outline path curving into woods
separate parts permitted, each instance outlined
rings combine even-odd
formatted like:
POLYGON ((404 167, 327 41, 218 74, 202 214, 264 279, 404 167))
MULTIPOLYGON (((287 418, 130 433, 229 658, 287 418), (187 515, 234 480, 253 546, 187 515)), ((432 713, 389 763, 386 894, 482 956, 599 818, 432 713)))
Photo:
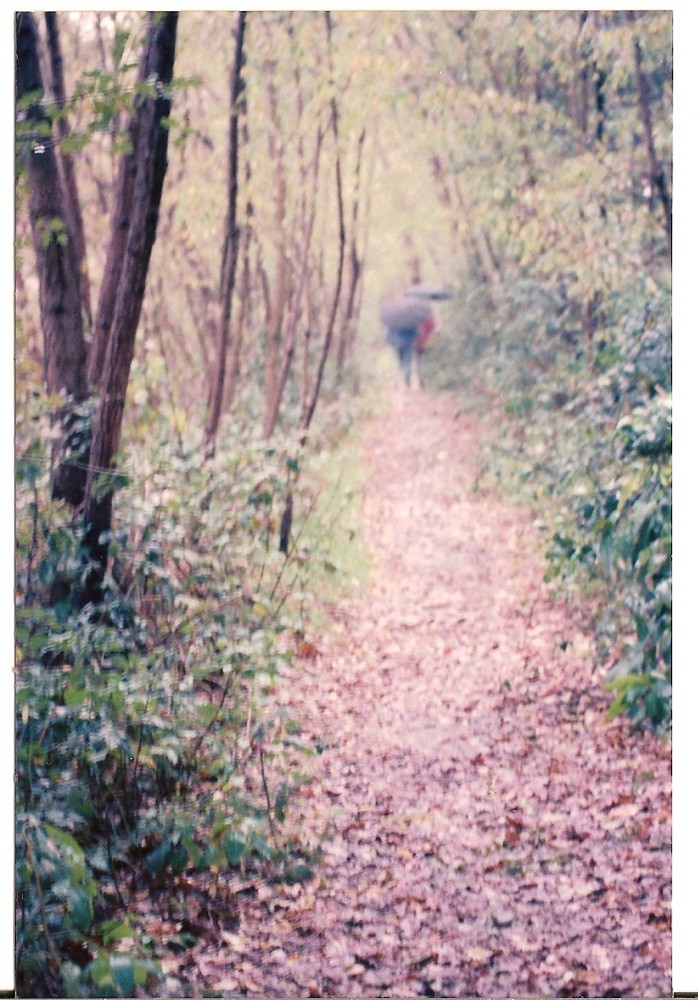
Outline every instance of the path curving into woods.
POLYGON ((219 947, 199 954, 188 975, 194 989, 267 996, 656 996, 670 993, 670 748, 650 735, 632 735, 625 719, 605 723, 608 696, 592 666, 588 641, 544 588, 541 538, 529 513, 486 491, 475 490, 479 425, 474 418, 458 415, 453 400, 394 389, 388 393, 387 412, 367 423, 362 446, 369 473, 362 498, 362 520, 374 567, 368 587, 332 608, 330 626, 314 640, 319 655, 300 659, 292 676, 280 685, 279 697, 324 752, 317 758, 315 779, 302 791, 292 822, 300 822, 310 843, 329 831, 314 879, 296 886, 260 886, 241 902, 238 927, 222 936, 219 947))

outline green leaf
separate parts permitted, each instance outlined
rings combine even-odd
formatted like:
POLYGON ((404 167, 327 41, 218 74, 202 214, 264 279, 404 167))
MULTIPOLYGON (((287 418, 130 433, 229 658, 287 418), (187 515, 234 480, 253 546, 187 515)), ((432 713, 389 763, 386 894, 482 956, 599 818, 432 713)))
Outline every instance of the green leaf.
POLYGON ((75 686, 69 686, 64 693, 64 702, 67 707, 74 708, 82 704, 88 698, 88 692, 83 688, 75 686))
POLYGON ((102 952, 87 968, 87 975, 98 988, 100 996, 107 997, 116 997, 120 995, 114 979, 109 956, 102 952))
POLYGON ((99 935, 105 945, 113 943, 120 940, 130 939, 134 937, 134 928, 126 921, 122 921, 114 919, 105 922, 101 924, 95 929, 95 933, 99 935))
POLYGON ((132 996, 135 984, 134 972, 131 957, 120 955, 112 955, 110 958, 110 966, 113 977, 121 995, 125 997, 132 996))
POLYGON ((170 838, 165 838, 157 847, 150 852, 146 858, 146 866, 149 872, 154 875, 161 871, 168 863, 172 853, 173 847, 172 842, 170 838))
POLYGON ((272 856, 272 849, 266 840, 257 833, 253 833, 250 837, 250 845, 256 853, 266 860, 269 860, 272 856))
POLYGON ((246 846, 245 842, 232 832, 231 832, 225 835, 224 842, 223 840, 226 857, 230 865, 234 867, 239 865, 245 853, 246 846))
POLYGON ((68 899, 70 910, 70 915, 73 922, 80 930, 85 931, 89 930, 93 919, 93 913, 92 902, 86 891, 79 889, 72 888, 68 895, 68 899))
POLYGON ((299 863, 288 868, 285 874, 285 881, 291 884, 295 884, 305 882, 313 877, 313 873, 311 868, 305 864, 299 863))
POLYGON ((73 836, 67 832, 50 823, 45 823, 44 829, 49 838, 61 846, 68 849, 74 861, 84 864, 84 852, 73 836))

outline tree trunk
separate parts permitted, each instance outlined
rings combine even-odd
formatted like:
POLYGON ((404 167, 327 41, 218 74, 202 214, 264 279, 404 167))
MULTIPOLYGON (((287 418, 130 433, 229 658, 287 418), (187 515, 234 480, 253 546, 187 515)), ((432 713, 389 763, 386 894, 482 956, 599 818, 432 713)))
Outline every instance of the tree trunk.
POLYGON ((129 129, 134 151, 126 156, 120 172, 120 189, 117 195, 117 209, 112 224, 112 242, 108 256, 116 271, 113 315, 101 369, 98 405, 94 421, 84 520, 86 551, 93 564, 78 603, 99 600, 106 566, 112 513, 114 458, 119 446, 126 393, 151 254, 156 236, 159 209, 167 164, 168 130, 161 120, 169 115, 171 103, 166 87, 172 80, 178 13, 150 14, 148 37, 141 60, 139 80, 156 79, 159 96, 150 95, 137 97, 129 129), (121 256, 115 255, 115 247, 121 248, 121 256))
POLYGON ((318 128, 311 170, 311 184, 308 215, 303 220, 303 233, 301 243, 296 255, 299 261, 299 266, 294 278, 294 284, 280 364, 274 394, 266 415, 264 430, 265 437, 269 438, 273 432, 279 417, 282 397, 290 372, 296 348, 297 332, 300 323, 307 280, 310 245, 315 223, 317 199, 320 156, 324 135, 323 131, 318 128))
MULTIPOLYGON (((99 296, 89 366, 89 380, 92 387, 99 387, 102 378, 109 341, 113 324, 122 268, 133 222, 135 190, 140 167, 139 143, 144 141, 139 135, 142 110, 151 99, 141 105, 141 114, 137 111, 131 116, 127 129, 130 151, 124 154, 120 160, 116 187, 116 198, 112 215, 110 241, 99 296)), ((153 31, 158 31, 151 24, 150 33, 139 67, 137 87, 145 85, 151 70, 146 58, 151 50, 153 31)))
POLYGON ((366 129, 364 126, 358 138, 352 197, 352 207, 350 216, 349 257, 350 266, 349 287, 341 325, 337 354, 337 377, 341 379, 345 361, 351 343, 353 339, 353 333, 357 312, 357 294, 362 268, 362 264, 358 251, 359 209, 361 188, 361 170, 363 149, 366 136, 366 129))
MULTIPOLYGON (((88 330, 92 325, 92 316, 89 275, 87 263, 85 234, 75 171, 73 156, 59 148, 59 164, 62 168, 68 223, 80 265, 80 286, 83 313, 88 330)), ((65 108, 67 102, 63 70, 63 61, 56 12, 46 12, 45 16, 51 69, 51 86, 56 104, 59 109, 65 108)), ((70 132, 67 119, 61 115, 57 121, 57 129, 60 140, 66 139, 70 132)))
POLYGON ((588 136, 591 64, 589 40, 584 34, 585 27, 588 19, 588 12, 580 11, 578 18, 577 32, 572 47, 572 70, 570 83, 571 91, 571 105, 573 116, 578 132, 578 148, 580 152, 585 148, 588 136))
POLYGON ((598 142, 603 141, 606 119, 606 106, 605 85, 607 77, 607 71, 600 67, 595 66, 594 86, 596 117, 596 130, 595 134, 598 142))
MULTIPOLYGON (((663 211, 664 219, 664 224, 670 259, 672 255, 672 202, 663 168, 658 159, 654 143, 652 120, 648 87, 642 64, 642 51, 639 38, 633 34, 634 55, 637 81, 638 103, 644 133, 646 150, 649 162, 651 181, 659 196, 663 211)), ((629 23, 634 26, 636 21, 635 11, 628 11, 627 16, 629 23)))
POLYGON ((267 335, 264 364, 264 393, 265 401, 263 423, 263 434, 267 437, 273 432, 275 400, 277 396, 280 374, 280 360, 282 344, 282 328, 288 281, 289 263, 287 257, 285 229, 287 190, 284 168, 284 147, 278 111, 277 93, 273 78, 274 67, 268 62, 266 69, 269 76, 268 88, 271 130, 269 136, 269 155, 274 166, 276 190, 275 195, 276 262, 273 291, 267 316, 267 335))
POLYGON ((87 349, 84 337, 80 295, 80 263, 68 217, 57 157, 50 135, 50 124, 41 104, 44 87, 40 69, 37 26, 31 13, 17 13, 16 18, 17 68, 16 79, 16 97, 18 102, 26 101, 27 95, 36 94, 38 98, 20 112, 30 130, 29 139, 21 142, 29 180, 29 210, 39 281, 39 303, 44 344, 43 359, 45 383, 48 393, 65 395, 65 402, 53 415, 54 422, 60 424, 62 432, 54 450, 55 465, 52 476, 52 495, 76 507, 83 502, 86 477, 84 452, 77 420, 76 404, 84 402, 88 393, 86 370, 87 349))
MULTIPOLYGON (((333 299, 327 323, 313 389, 301 415, 301 429, 307 431, 313 418, 319 397, 325 367, 331 346, 341 293, 345 260, 346 235, 345 226, 343 189, 339 140, 339 115, 336 94, 333 92, 330 104, 332 129, 335 145, 335 174, 338 220, 338 258, 333 299)), ((330 67, 332 67, 332 24, 330 12, 324 11, 330 61, 330 67)))
POLYGON ((237 221, 239 130, 239 101, 244 85, 242 74, 244 62, 244 50, 245 12, 241 11, 239 15, 234 59, 231 74, 231 94, 228 177, 228 203, 226 223, 222 252, 223 263, 220 292, 220 312, 215 361, 204 434, 204 454, 211 457, 215 450, 215 441, 220 421, 226 373, 232 303, 240 237, 237 221))
MULTIPOLYGON (((275 357, 276 369, 273 377, 269 376, 263 431, 265 438, 270 438, 277 424, 281 407, 281 403, 296 351, 297 336, 307 279, 310 245, 315 226, 316 211, 318 200, 318 184, 320 157, 325 131, 319 126, 317 130, 313 153, 309 164, 306 160, 303 120, 305 107, 301 78, 300 64, 296 62, 293 72, 295 86, 296 110, 297 154, 300 174, 299 185, 301 194, 291 229, 291 259, 297 263, 292 274, 288 289, 290 301, 285 323, 285 334, 275 357)), ((291 48, 295 43, 293 21, 288 21, 286 28, 291 48)))
POLYGON ((238 255, 242 257, 242 267, 241 280, 237 283, 237 292, 238 308, 233 325, 231 338, 229 371, 224 389, 223 408, 226 413, 231 408, 240 374, 244 329, 250 307, 251 269, 251 256, 250 252, 253 229, 254 207, 252 199, 252 168, 250 156, 250 139, 248 119, 247 84, 244 80, 239 103, 241 145, 245 151, 244 162, 245 218, 240 237, 238 255))

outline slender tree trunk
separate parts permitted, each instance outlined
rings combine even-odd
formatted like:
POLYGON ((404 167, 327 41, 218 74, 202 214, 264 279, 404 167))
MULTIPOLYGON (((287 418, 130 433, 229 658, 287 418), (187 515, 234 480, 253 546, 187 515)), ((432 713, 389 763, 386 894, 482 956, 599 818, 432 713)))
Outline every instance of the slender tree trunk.
POLYGON ((595 135, 598 142, 603 141, 606 118, 606 106, 605 85, 607 77, 607 71, 600 67, 595 66, 594 85, 595 106, 596 114, 596 126, 595 135))
MULTIPOLYGON (((71 235, 75 245, 80 265, 80 282, 82 306, 86 324, 89 330, 92 324, 92 315, 85 235, 73 156, 61 149, 59 155, 59 163, 62 167, 62 172, 66 197, 66 207, 71 235)), ((51 68, 51 85, 57 108, 64 109, 67 102, 63 70, 63 60, 56 12, 46 12, 45 16, 51 68)), ((67 120, 63 115, 57 119, 57 128, 59 137, 62 141, 67 138, 70 132, 67 120)))
POLYGON ((372 181, 375 159, 372 155, 369 161, 367 182, 365 186, 366 192, 366 201, 364 213, 363 231, 361 235, 361 249, 357 251, 359 263, 359 274, 355 293, 353 310, 356 320, 351 328, 347 349, 351 352, 357 335, 358 319, 361 313, 364 285, 364 270, 363 263, 367 257, 370 233, 371 214, 371 203, 372 181))
POLYGON ((273 291, 267 321, 267 335, 264 365, 264 402, 263 433, 267 438, 272 433, 274 421, 274 406, 278 390, 284 309, 287 293, 289 264, 287 256, 285 228, 287 191, 284 170, 284 148, 278 111, 277 93, 273 78, 274 66, 268 62, 267 67, 269 82, 268 88, 271 130, 269 136, 269 154, 275 170, 275 204, 276 260, 273 291))
POLYGON ((93 563, 83 590, 78 596, 78 603, 99 600, 106 566, 112 514, 114 458, 119 446, 126 393, 151 254, 156 237, 159 208, 167 165, 168 130, 161 121, 169 115, 171 103, 166 87, 172 80, 178 13, 150 14, 149 32, 140 65, 139 78, 157 80, 158 96, 148 95, 137 98, 129 130, 134 142, 134 151, 126 157, 128 167, 119 172, 124 190, 118 192, 117 204, 120 208, 113 220, 112 241, 123 250, 117 260, 111 248, 108 257, 117 271, 117 284, 109 336, 101 369, 99 398, 94 421, 84 518, 86 551, 93 563), (123 207, 128 204, 128 225, 125 237, 123 207))
POLYGON ((228 177, 228 205, 222 253, 223 261, 220 294, 220 313, 217 340, 216 358, 204 433, 204 454, 211 457, 215 450, 215 440, 220 422, 226 373, 233 295, 240 237, 237 221, 240 98, 244 85, 242 74, 244 62, 244 35, 246 14, 241 10, 238 19, 235 53, 231 74, 231 94, 228 177))
MULTIPOLYGON (((302 123, 304 108, 300 66, 296 61, 293 72, 295 85, 296 109, 297 154, 300 171, 299 187, 301 194, 291 230, 293 244, 291 251, 292 259, 299 262, 293 272, 288 290, 291 300, 285 323, 285 335, 276 352, 274 373, 269 372, 263 431, 265 438, 271 437, 277 424, 284 392, 287 383, 296 349, 297 329, 302 307, 308 267, 309 250, 315 222, 320 153, 324 134, 322 130, 318 129, 311 166, 306 163, 304 134, 302 123), (312 176, 312 190, 308 191, 308 174, 312 176)), ((286 25, 290 46, 294 44, 294 23, 290 21, 286 25)))
MULTIPOLYGON (((456 251, 466 244, 466 240, 461 230, 466 223, 466 216, 461 212, 452 211, 453 200, 450 188, 447 181, 442 160, 438 154, 433 154, 430 159, 432 171, 439 188, 439 200, 449 209, 450 227, 450 233, 453 247, 456 251)), ((453 175, 452 184, 457 185, 456 175, 453 175)), ((463 201, 462 197, 458 191, 461 206, 463 201)))
MULTIPOLYGON (((345 260, 346 238, 341 160, 339 142, 339 115, 336 95, 334 91, 330 102, 332 131, 335 144, 335 178, 338 220, 338 258, 336 271, 334 295, 326 327, 313 389, 301 417, 301 429, 307 431, 313 418, 318 401, 326 364, 330 349, 341 295, 345 260)), ((330 12, 324 11, 330 61, 330 68, 332 73, 332 22, 330 12)))
POLYGON ((86 370, 87 351, 83 328, 80 294, 80 261, 69 220, 56 152, 50 137, 50 125, 41 103, 44 87, 40 69, 37 26, 31 13, 16 14, 17 71, 16 76, 16 99, 21 103, 31 94, 38 95, 36 101, 19 112, 31 130, 28 140, 21 141, 29 182, 29 210, 39 281, 39 303, 44 344, 43 359, 45 383, 48 393, 64 395, 65 403, 53 416, 53 422, 62 429, 54 450, 55 465, 52 476, 52 495, 76 507, 83 502, 86 478, 84 442, 77 426, 76 405, 84 402, 88 393, 86 370))
MULTIPOLYGON (((637 88, 639 109, 643 127, 646 148, 650 170, 651 181, 657 192, 661 203, 664 217, 664 224, 670 259, 672 255, 672 200, 667 183, 664 170, 657 156, 654 141, 649 92, 647 83, 642 64, 642 50, 639 38, 634 33, 633 40, 634 55, 637 81, 637 88)), ((634 11, 627 11, 627 19, 633 27, 636 22, 636 15, 634 11)))
MULTIPOLYGON (((113 323, 123 264, 127 251, 127 245, 134 222, 134 203, 136 186, 140 167, 139 135, 142 113, 148 102, 142 102, 141 113, 132 114, 127 129, 130 151, 122 156, 119 165, 116 186, 116 196, 111 223, 111 235, 101 284, 89 361, 89 380, 92 387, 99 387, 102 377, 113 323)), ((140 87, 147 81, 150 70, 145 57, 140 60, 137 83, 140 87)), ((150 36, 144 51, 146 55, 151 52, 153 29, 151 24, 150 36)))
POLYGON ((299 267, 294 280, 294 287, 289 312, 280 365, 273 398, 267 414, 264 430, 265 437, 270 437, 278 420, 284 390, 289 376, 296 347, 297 331, 300 323, 307 280, 310 245, 314 229, 317 200, 320 155, 324 134, 322 130, 318 128, 311 170, 311 186, 309 202, 310 206, 309 215, 304 221, 302 243, 298 250, 299 267))
POLYGON ((362 155, 366 136, 366 127, 361 130, 357 144, 357 150, 352 197, 352 206, 350 216, 349 261, 350 270, 349 279, 349 287, 340 330, 337 354, 337 376, 341 377, 349 346, 352 340, 352 335, 356 317, 356 309, 357 293, 361 272, 361 261, 358 250, 359 208, 360 203, 362 155))
POLYGON ((590 80, 591 74, 589 44, 588 40, 583 34, 588 18, 588 12, 580 11, 578 18, 577 32, 572 47, 572 70, 570 82, 571 93, 570 102, 574 121, 578 131, 578 147, 580 151, 586 146, 588 134, 590 91, 590 80))
MULTIPOLYGON (((115 11, 108 14, 95 11, 95 35, 97 42, 102 72, 106 74, 115 73, 118 69, 113 58, 108 61, 104 40, 105 33, 108 37, 115 37, 118 27, 115 11), (108 21, 106 29, 102 28, 102 19, 103 15, 108 21)), ((115 164, 119 161, 115 150, 121 138, 121 130, 122 112, 119 108, 115 115, 110 135, 112 154, 110 163, 111 167, 111 179, 112 185, 116 182, 115 171, 115 164)))
POLYGON ((241 279, 237 284, 237 294, 238 308, 234 320, 231 339, 229 372, 224 390, 223 408, 226 413, 231 408, 240 374, 244 332, 250 307, 251 271, 251 246, 253 230, 254 206, 252 198, 252 166, 250 156, 250 137, 248 119, 247 82, 243 80, 243 86, 240 97, 240 133, 241 145, 245 151, 244 162, 245 220, 240 239, 239 254, 242 258, 242 270, 241 279))

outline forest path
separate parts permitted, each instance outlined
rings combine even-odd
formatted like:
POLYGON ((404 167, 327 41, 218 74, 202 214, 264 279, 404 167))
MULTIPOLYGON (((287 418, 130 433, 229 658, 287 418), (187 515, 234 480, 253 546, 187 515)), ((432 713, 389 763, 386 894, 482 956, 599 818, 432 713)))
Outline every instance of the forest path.
MULTIPOLYGON (((367 423, 362 452, 369 471, 362 498, 362 523, 372 560, 371 581, 360 595, 340 601, 317 644, 320 655, 300 662, 280 695, 312 740, 324 746, 316 778, 304 789, 295 818, 309 839, 331 829, 314 879, 302 885, 264 888, 243 906, 238 933, 225 936, 214 964, 227 967, 225 986, 250 996, 651 996, 670 993, 670 749, 650 735, 631 735, 626 720, 604 721, 609 697, 591 668, 588 642, 544 589, 541 541, 530 513, 490 493, 474 490, 479 424, 457 413, 453 400, 392 389, 386 412, 367 423)), ((213 967, 199 969, 211 987, 217 985, 213 967)))

